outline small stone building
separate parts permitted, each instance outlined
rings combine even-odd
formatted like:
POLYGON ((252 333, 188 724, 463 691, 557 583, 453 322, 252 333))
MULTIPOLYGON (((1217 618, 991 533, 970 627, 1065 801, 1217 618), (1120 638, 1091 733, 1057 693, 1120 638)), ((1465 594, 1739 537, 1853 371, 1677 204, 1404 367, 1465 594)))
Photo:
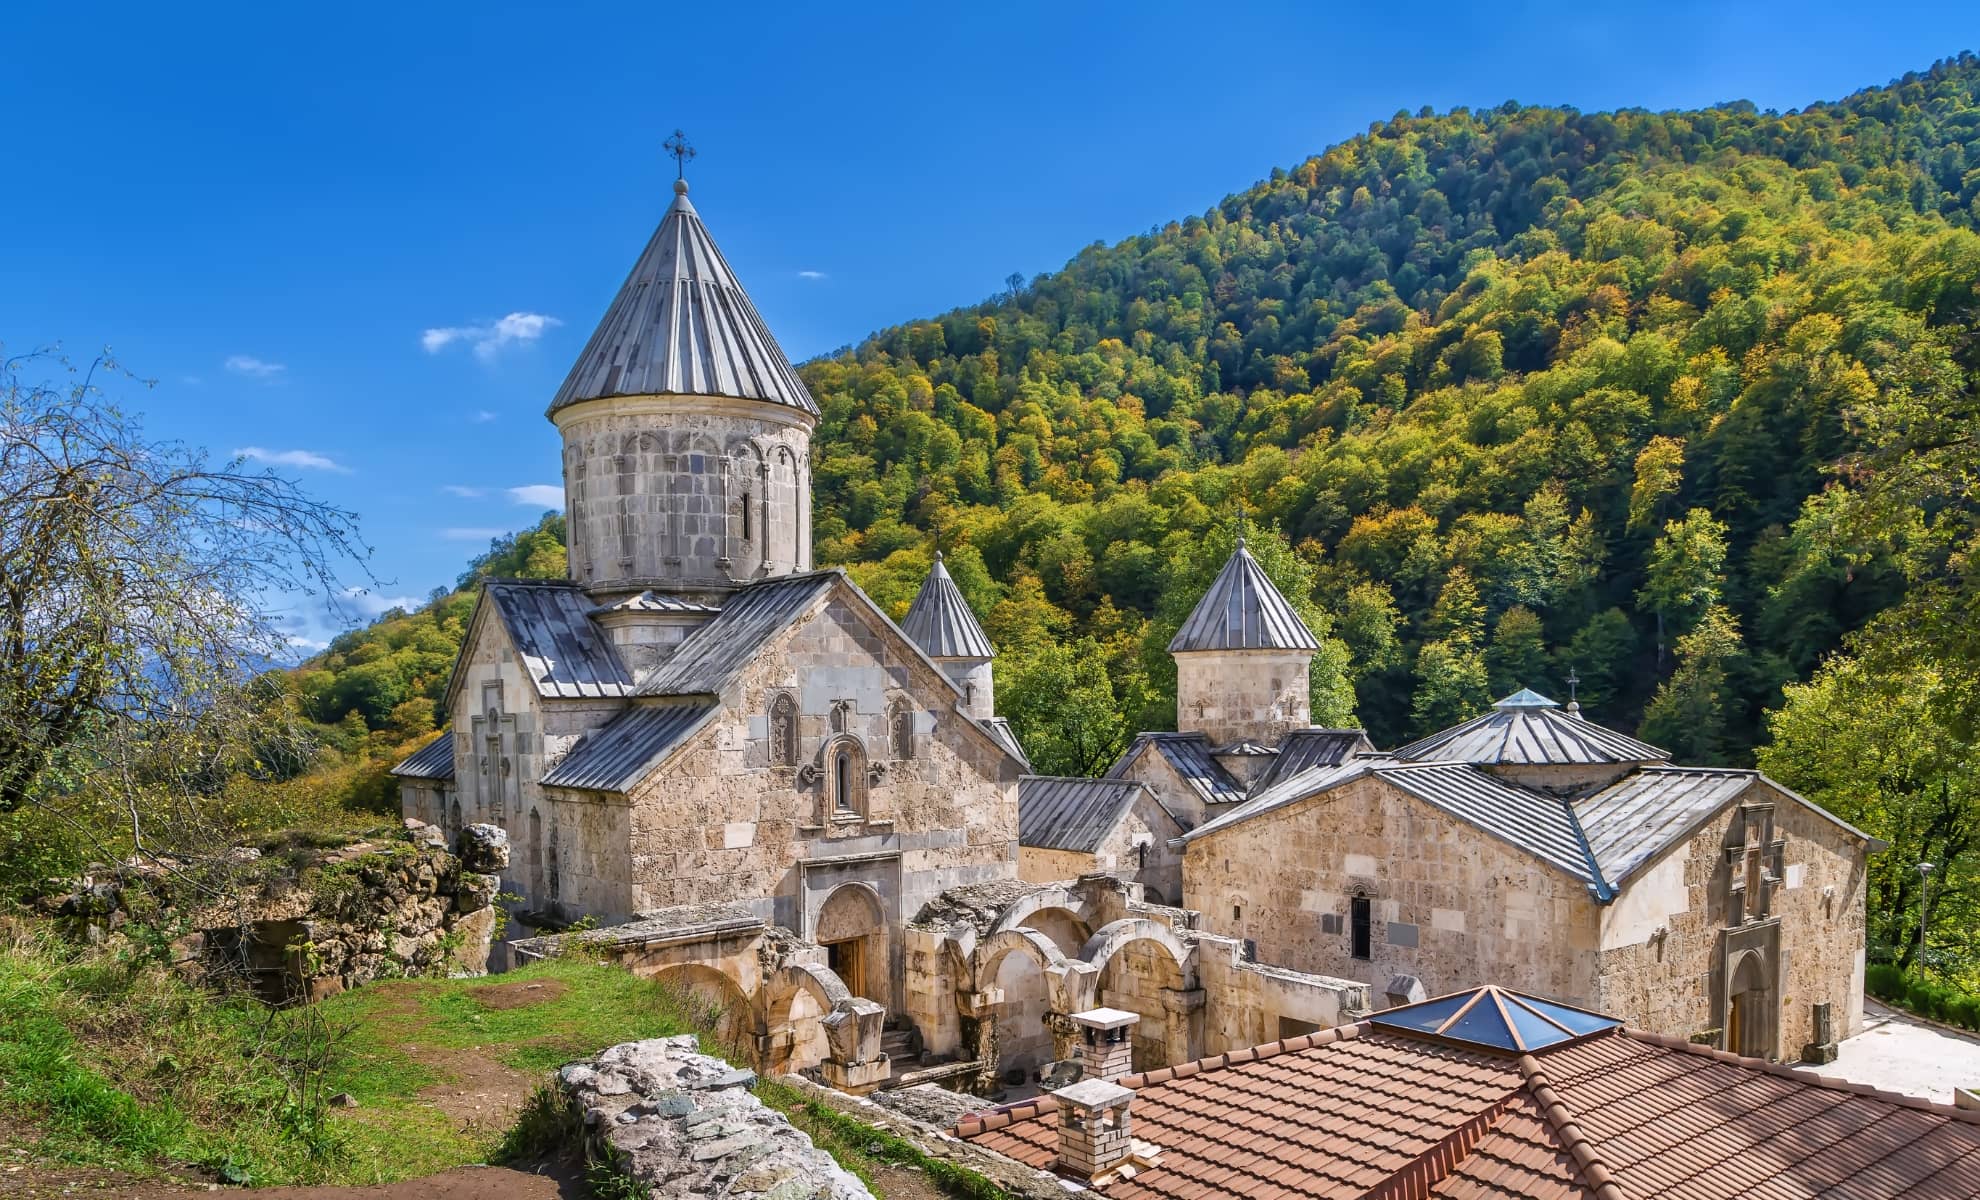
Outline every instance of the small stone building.
POLYGON ((1213 930, 1252 943, 1260 960, 1365 981, 1392 1005, 1490 982, 1610 1012, 1645 1030, 1705 1039, 1752 1058, 1813 1058, 1862 1027, 1865 858, 1879 843, 1754 771, 1673 766, 1665 753, 1524 690, 1499 702, 1491 713, 1391 753, 1297 772, 1185 836, 1184 896, 1213 930))
POLYGON ((1144 784, 1130 780, 1025 776, 1019 780, 1020 835, 1019 876, 1026 881, 1043 884, 1101 872, 1142 885, 1145 900, 1161 905, 1181 896, 1180 836, 1188 830, 1144 784))

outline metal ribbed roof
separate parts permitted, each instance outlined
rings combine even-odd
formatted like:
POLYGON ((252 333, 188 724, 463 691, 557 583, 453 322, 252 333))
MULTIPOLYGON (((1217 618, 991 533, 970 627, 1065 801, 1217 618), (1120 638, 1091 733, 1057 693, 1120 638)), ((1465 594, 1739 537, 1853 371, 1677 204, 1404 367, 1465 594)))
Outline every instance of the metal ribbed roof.
POLYGON ((1018 788, 1020 845, 1033 848, 1088 853, 1095 851, 1147 789, 1135 781, 1027 775, 1020 778, 1018 788))
POLYGON ((1234 804, 1245 800, 1245 788, 1212 757, 1210 742, 1202 733, 1140 733, 1107 774, 1106 778, 1121 778, 1140 754, 1152 746, 1169 764, 1208 804, 1234 804))
POLYGON ((639 696, 710 694, 719 692, 735 674, 754 660, 764 644, 796 621, 840 575, 837 569, 765 580, 732 594, 719 614, 693 631, 657 669, 638 685, 639 696))
POLYGON ((1279 743, 1277 759, 1252 783, 1251 795, 1257 796, 1286 779, 1316 767, 1331 767, 1372 751, 1374 747, 1362 729, 1342 729, 1308 728, 1288 731, 1279 743))
POLYGON ((1318 641, 1239 539, 1233 554, 1168 646, 1170 653, 1251 649, 1319 650, 1318 641))
POLYGON ((1028 771, 1032 768, 1029 758, 1008 719, 1000 716, 994 716, 980 723, 1002 747, 1028 771))
POLYGON ((619 395, 671 394, 733 397, 766 401, 816 415, 818 407, 726 263, 679 182, 676 197, 549 407, 551 412, 581 401, 619 395))
POLYGON ((634 786, 718 711, 715 703, 634 707, 588 734, 542 777, 542 785, 622 793, 634 786))
POLYGON ((1634 738, 1562 712, 1554 702, 1524 689, 1494 705, 1494 711, 1392 751, 1396 759, 1415 761, 1431 760, 1504 765, 1646 763, 1667 761, 1668 752, 1634 738))
POLYGON ((1371 767, 1379 777, 1458 818, 1531 853, 1549 863, 1606 891, 1568 804, 1560 799, 1506 783, 1493 775, 1461 763, 1398 763, 1371 767))
POLYGON ((485 596, 503 622, 524 669, 540 696, 551 698, 604 698, 630 696, 634 682, 609 642, 589 618, 591 602, 576 584, 563 581, 511 581, 487 583, 485 596))
POLYGON ((439 735, 390 770, 389 774, 398 778, 449 781, 455 779, 455 770, 452 732, 446 732, 439 735))
POLYGON ((1270 786, 1254 788, 1251 796, 1236 807, 1199 826, 1189 834, 1191 838, 1201 837, 1273 810, 1318 794, 1348 780, 1360 778, 1369 773, 1364 763, 1357 759, 1334 765, 1317 764, 1282 776, 1270 786))
POLYGON ((1594 794, 1574 802, 1573 808, 1602 872, 1611 883, 1618 882, 1667 847, 1689 836, 1701 822, 1746 791, 1760 776, 1754 771, 1676 767, 1652 767, 1632 774, 1594 794))
POLYGON ((942 554, 937 551, 931 570, 901 623, 901 629, 932 659, 950 658, 987 659, 995 656, 994 647, 944 566, 942 554))

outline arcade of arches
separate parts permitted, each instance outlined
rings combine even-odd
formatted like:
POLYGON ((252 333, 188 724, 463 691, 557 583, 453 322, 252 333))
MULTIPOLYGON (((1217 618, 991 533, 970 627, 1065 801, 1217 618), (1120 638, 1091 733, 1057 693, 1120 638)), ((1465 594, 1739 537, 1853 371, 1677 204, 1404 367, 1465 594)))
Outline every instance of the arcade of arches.
MULTIPOLYGON (((1366 985, 1247 962, 1240 942, 1200 931, 1199 913, 1145 903, 1139 886, 1102 875, 1043 886, 1010 881, 945 892, 902 928, 890 927, 879 895, 864 883, 844 883, 824 897, 806 939, 766 924, 739 906, 697 906, 654 913, 632 923, 578 935, 638 972, 672 985, 709 1016, 720 1040, 767 1072, 810 1071, 849 1092, 929 1079, 985 1095, 1032 1087, 1052 1064, 1077 1057, 1074 1014, 1105 1006, 1138 1014, 1132 1046, 1135 1069, 1146 1069, 1269 1040, 1288 1022, 1322 1028, 1357 1019, 1371 1009, 1366 985)), ((515 943, 522 958, 555 952, 555 938, 515 943)))

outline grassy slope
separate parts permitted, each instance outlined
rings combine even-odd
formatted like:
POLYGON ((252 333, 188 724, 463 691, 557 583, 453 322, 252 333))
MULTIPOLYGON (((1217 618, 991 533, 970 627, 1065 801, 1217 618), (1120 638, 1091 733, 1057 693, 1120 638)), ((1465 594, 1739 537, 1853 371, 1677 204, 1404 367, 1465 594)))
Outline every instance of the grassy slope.
MULTIPOLYGON (((39 1156, 62 1163, 136 1173, 184 1163, 241 1183, 384 1184, 498 1158, 519 1108, 551 1069, 619 1042, 708 1029, 709 1017, 673 993, 617 968, 580 960, 551 961, 491 978, 388 981, 331 998, 306 1013, 273 1014, 251 1002, 224 1000, 126 958, 31 937, 0 941, 0 1126, 27 1124, 40 1132, 39 1156), (297 1079, 320 1098, 348 1091, 357 1107, 326 1110, 295 1102, 297 1079), (495 1095, 479 1115, 462 1115, 463 1091, 495 1095), (292 1064, 318 1058, 326 1044, 334 1049, 314 1078, 292 1064), (544 998, 515 1003, 530 986, 542 985, 544 998)), ((766 1081, 758 1092, 883 1197, 995 1197, 998 1190, 965 1169, 925 1158, 909 1144, 810 1102, 797 1089, 766 1081)))

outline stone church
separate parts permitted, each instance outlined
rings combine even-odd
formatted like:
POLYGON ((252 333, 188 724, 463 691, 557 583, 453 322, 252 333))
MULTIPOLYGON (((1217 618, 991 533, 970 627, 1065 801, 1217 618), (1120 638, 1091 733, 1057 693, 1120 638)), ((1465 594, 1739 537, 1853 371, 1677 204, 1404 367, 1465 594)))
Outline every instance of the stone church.
MULTIPOLYGON (((723 1011, 723 1032, 764 1070, 810 1069, 852 1091, 933 1079, 993 1093, 1072 1057, 1087 1013, 1109 1007, 1135 1014, 1134 1062, 1147 1068, 1351 1021, 1422 992, 1492 982, 1609 1006, 1654 1029, 1692 1034, 1717 1019, 1733 1045, 1780 1056, 1853 1029, 1860 1009, 1864 838, 1750 772, 1683 772, 1654 750, 1518 696, 1480 725, 1381 756, 1359 731, 1310 728, 1307 674, 1318 644, 1242 544, 1170 646, 1179 667, 1177 731, 1141 735, 1103 781, 1036 777, 995 705, 994 648, 939 559, 898 625, 840 570, 813 569, 809 441, 819 409, 737 281, 679 181, 670 207, 547 410, 562 438, 570 578, 485 583, 445 694, 446 731, 397 767, 405 815, 448 828, 500 825, 514 847, 504 884, 535 923, 597 919, 589 938, 635 970, 673 982, 723 1011), (1825 1038, 1801 1015, 1827 1003, 1835 1032, 1825 1038)), ((556 952, 554 937, 514 942, 517 958, 556 952)))

